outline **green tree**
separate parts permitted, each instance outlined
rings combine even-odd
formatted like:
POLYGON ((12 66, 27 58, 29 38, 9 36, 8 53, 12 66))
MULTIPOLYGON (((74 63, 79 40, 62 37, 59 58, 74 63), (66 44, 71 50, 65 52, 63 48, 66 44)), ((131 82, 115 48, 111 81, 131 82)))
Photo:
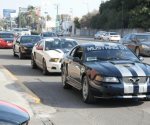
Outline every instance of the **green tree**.
POLYGON ((79 18, 77 17, 75 17, 74 20, 75 27, 79 29, 81 28, 80 25, 79 18))
POLYGON ((146 29, 150 28, 150 0, 108 0, 110 1, 102 2, 102 3, 99 8, 99 13, 91 18, 92 19, 87 18, 91 23, 91 27, 94 28, 99 29, 97 28, 105 29, 109 29, 126 28, 142 28, 146 29))

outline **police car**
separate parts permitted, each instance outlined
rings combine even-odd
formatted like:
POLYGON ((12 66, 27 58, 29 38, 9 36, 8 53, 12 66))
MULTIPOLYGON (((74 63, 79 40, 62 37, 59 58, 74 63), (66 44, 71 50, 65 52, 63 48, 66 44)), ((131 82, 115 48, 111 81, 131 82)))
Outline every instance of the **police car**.
POLYGON ((62 82, 63 86, 65 89, 73 87, 77 88, 78 90, 82 90, 82 94, 83 100, 86 103, 91 103, 95 101, 95 97, 108 98, 135 98, 139 99, 140 98, 145 99, 143 98, 148 98, 150 93, 150 65, 143 63, 142 62, 142 58, 139 58, 132 52, 126 47, 118 43, 114 43, 92 42, 93 43, 88 43, 79 45, 73 48, 66 56, 63 60, 61 65, 62 73, 62 82))

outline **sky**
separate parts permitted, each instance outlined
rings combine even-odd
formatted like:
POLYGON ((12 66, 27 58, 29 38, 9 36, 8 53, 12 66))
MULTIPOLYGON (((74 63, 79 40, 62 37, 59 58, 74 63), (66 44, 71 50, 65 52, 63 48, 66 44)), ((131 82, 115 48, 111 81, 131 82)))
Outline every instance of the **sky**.
POLYGON ((56 5, 58 5, 58 14, 69 14, 73 16, 74 17, 81 17, 89 12, 93 11, 94 10, 98 10, 101 2, 101 0, 0 0, 0 16, 2 17, 3 8, 4 9, 14 9, 18 12, 15 14, 11 14, 12 16, 16 16, 18 13, 19 7, 27 8, 29 6, 27 5, 40 6, 41 8, 43 16, 45 11, 46 12, 53 18, 51 19, 55 19, 57 12, 56 5))

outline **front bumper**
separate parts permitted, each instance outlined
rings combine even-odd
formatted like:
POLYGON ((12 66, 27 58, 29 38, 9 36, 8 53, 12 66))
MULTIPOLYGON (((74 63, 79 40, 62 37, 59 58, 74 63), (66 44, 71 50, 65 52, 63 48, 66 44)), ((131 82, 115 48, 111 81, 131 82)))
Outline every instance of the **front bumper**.
POLYGON ((150 84, 144 83, 146 84, 136 85, 126 85, 121 83, 115 84, 109 84, 105 83, 100 85, 96 85, 93 81, 90 81, 90 88, 93 95, 101 98, 128 98, 126 99, 132 98, 130 99, 135 98, 149 98, 150 96, 150 84))
POLYGON ((47 69, 49 72, 60 73, 61 73, 61 63, 59 62, 47 62, 47 69))
POLYGON ((31 56, 32 50, 32 48, 26 48, 28 49, 23 49, 21 50, 22 54, 27 56, 31 56))

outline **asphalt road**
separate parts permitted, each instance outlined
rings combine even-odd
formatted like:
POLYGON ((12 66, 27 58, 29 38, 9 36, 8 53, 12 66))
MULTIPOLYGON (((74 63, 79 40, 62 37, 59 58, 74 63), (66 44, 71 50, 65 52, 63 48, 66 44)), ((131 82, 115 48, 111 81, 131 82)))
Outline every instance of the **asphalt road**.
MULTIPOLYGON (((60 74, 50 74, 47 76, 43 76, 41 71, 38 69, 31 69, 30 63, 30 59, 26 59, 20 60, 16 57, 13 57, 12 50, 10 49, 0 49, 0 64, 3 65, 18 78, 20 82, 24 84, 31 90, 41 99, 42 103, 34 110, 37 110, 37 113, 41 113, 43 116, 48 116, 52 122, 56 125, 111 125, 150 125, 150 101, 140 101, 140 102, 133 100, 98 100, 96 104, 91 104, 89 105, 82 102, 82 98, 80 92, 74 89, 68 90, 64 90, 62 87, 60 74)), ((150 63, 150 58, 146 57, 144 62, 150 63)))

